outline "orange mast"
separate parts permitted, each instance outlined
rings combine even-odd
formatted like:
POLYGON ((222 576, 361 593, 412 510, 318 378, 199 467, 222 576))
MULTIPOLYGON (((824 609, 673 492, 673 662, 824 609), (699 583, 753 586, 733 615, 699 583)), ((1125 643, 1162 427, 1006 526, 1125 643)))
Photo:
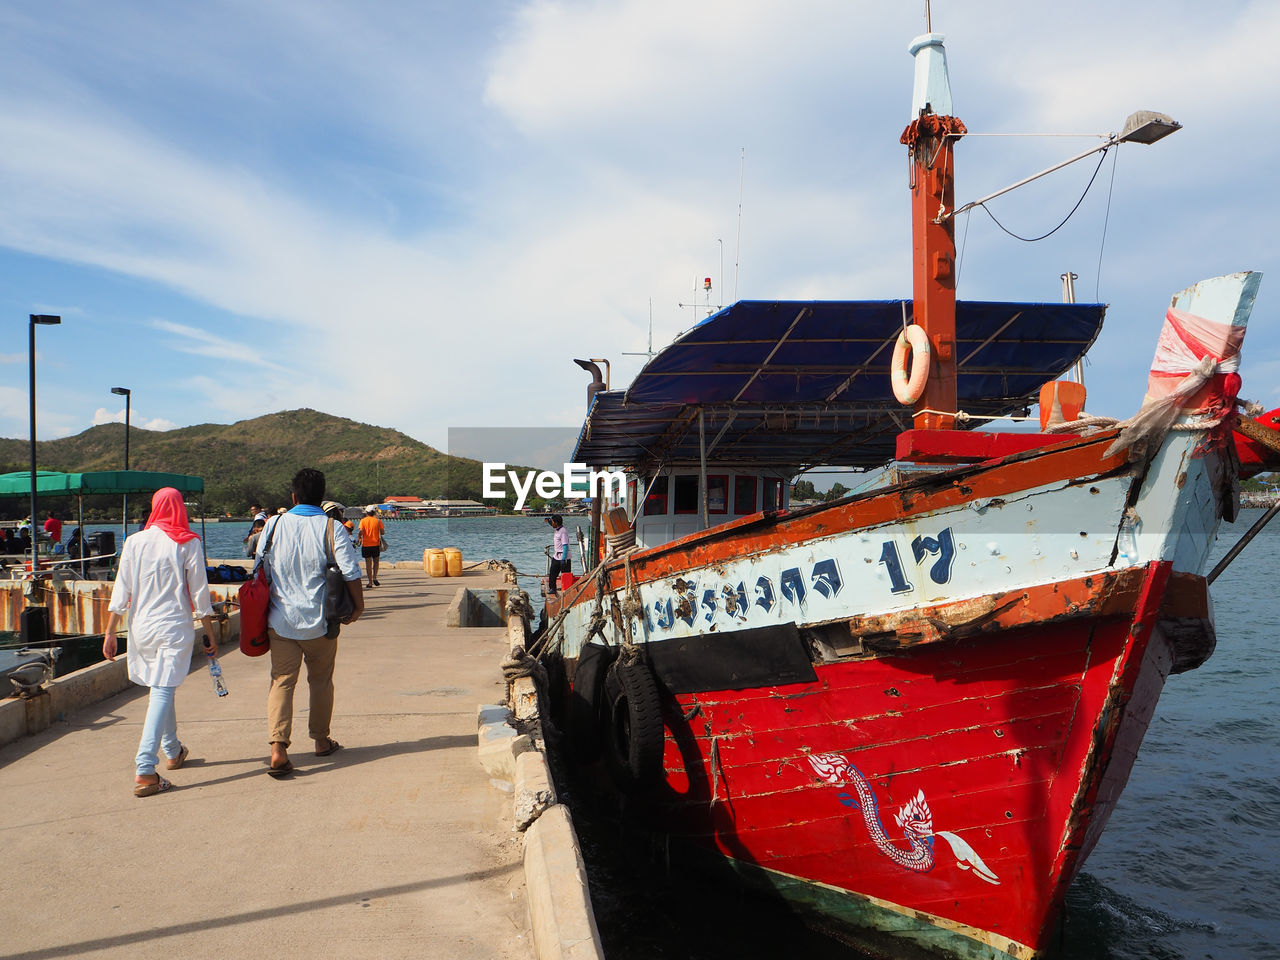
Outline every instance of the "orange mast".
POLYGON ((957 404, 955 340, 955 245, 953 220, 949 215, 954 209, 954 144, 967 130, 959 119, 951 115, 951 98, 942 35, 929 33, 915 39, 909 48, 916 62, 912 120, 900 138, 908 147, 912 162, 913 316, 930 341, 929 370, 923 393, 914 405, 913 424, 916 429, 954 429, 957 404))

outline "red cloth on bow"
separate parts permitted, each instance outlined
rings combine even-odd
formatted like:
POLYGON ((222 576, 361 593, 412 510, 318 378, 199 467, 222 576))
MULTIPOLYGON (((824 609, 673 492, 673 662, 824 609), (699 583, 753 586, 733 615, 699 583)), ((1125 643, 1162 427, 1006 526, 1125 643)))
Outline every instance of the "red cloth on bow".
POLYGON ((175 488, 167 487, 156 491, 153 497, 151 514, 145 529, 157 527, 177 543, 181 544, 198 536, 190 529, 187 512, 181 493, 175 488))

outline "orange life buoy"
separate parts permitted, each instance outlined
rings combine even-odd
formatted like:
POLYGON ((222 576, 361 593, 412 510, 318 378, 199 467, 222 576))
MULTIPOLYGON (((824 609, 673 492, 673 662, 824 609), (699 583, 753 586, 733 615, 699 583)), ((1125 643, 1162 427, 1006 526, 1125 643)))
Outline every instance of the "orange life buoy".
POLYGON ((923 393, 930 365, 930 342, 922 327, 914 324, 906 327, 897 339, 891 361, 891 380, 894 396, 902 405, 911 405, 917 402, 923 393), (910 376, 908 378, 906 358, 909 345, 912 357, 910 376))

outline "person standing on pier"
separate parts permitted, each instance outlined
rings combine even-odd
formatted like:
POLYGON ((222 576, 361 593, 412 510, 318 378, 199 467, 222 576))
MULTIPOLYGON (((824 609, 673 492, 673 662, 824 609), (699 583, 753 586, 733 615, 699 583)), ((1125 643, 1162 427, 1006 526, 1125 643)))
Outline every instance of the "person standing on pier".
POLYGON ((168 486, 154 493, 147 528, 125 539, 110 601, 102 651, 107 660, 114 660, 117 652, 117 628, 124 613, 129 612, 127 662, 130 681, 150 688, 148 707, 136 761, 134 796, 148 797, 169 789, 173 785, 156 771, 160 749, 165 753, 167 770, 181 769, 190 751, 178 739, 174 701, 176 690, 189 671, 194 643, 193 609, 201 619, 205 652, 214 652, 212 611, 201 543, 190 527, 181 492, 168 486))
POLYGON ((564 526, 562 516, 554 514, 546 520, 553 528, 553 543, 548 580, 548 593, 553 596, 558 592, 560 573, 570 572, 570 561, 568 532, 564 526))
POLYGON ((342 748, 329 734, 334 702, 333 678, 338 638, 326 636, 328 626, 325 615, 326 569, 330 561, 328 529, 333 524, 332 555, 346 583, 354 610, 344 623, 354 623, 365 610, 359 562, 351 541, 321 508, 325 490, 324 473, 305 467, 294 476, 291 486, 294 508, 269 520, 259 540, 258 555, 266 551, 264 563, 271 586, 268 629, 271 681, 267 705, 270 751, 268 774, 277 779, 287 777, 294 768, 288 756, 293 720, 293 696, 302 666, 305 662, 310 696, 309 731, 317 756, 327 756, 342 748))
POLYGON ((361 545, 361 554, 364 559, 368 588, 380 586, 378 578, 382 538, 385 532, 385 526, 377 514, 376 505, 370 505, 365 508, 365 516, 360 520, 359 530, 361 545))

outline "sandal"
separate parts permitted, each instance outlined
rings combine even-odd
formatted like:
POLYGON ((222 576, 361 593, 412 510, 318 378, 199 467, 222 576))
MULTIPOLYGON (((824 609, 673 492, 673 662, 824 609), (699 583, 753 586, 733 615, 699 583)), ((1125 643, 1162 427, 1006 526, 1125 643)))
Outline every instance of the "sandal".
POLYGON ((168 770, 176 770, 182 767, 189 754, 189 748, 185 745, 181 745, 180 753, 177 757, 171 758, 167 758, 165 765, 168 770))
POLYGON ((293 770, 293 766, 290 760, 286 759, 283 765, 277 766, 271 766, 269 763, 268 772, 269 776, 275 779, 282 779, 290 775, 293 770))
POLYGON ((157 781, 153 783, 135 783, 134 792, 135 797, 139 798, 152 796, 168 790, 172 788, 172 783, 156 773, 157 781))
POLYGON ((325 749, 316 751, 316 756, 321 757, 330 755, 342 749, 342 745, 337 741, 330 737, 326 737, 326 743, 327 745, 325 749))

